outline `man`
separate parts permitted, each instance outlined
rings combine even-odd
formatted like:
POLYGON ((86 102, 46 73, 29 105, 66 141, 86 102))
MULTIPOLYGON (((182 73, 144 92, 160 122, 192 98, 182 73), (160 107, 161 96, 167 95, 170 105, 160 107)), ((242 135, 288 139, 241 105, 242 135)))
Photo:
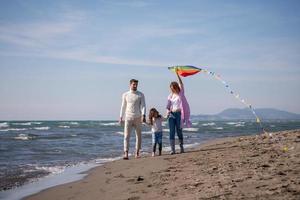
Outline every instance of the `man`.
POLYGON ((146 122, 146 117, 145 119, 146 111, 145 98, 143 93, 139 91, 137 91, 138 84, 138 80, 132 79, 130 81, 130 91, 126 92, 122 95, 122 103, 120 112, 120 116, 119 123, 122 123, 124 114, 125 114, 124 137, 124 155, 123 159, 128 159, 128 152, 129 148, 130 134, 132 130, 132 128, 134 128, 136 133, 136 148, 135 157, 138 158, 139 156, 140 151, 141 147, 141 121, 146 122))

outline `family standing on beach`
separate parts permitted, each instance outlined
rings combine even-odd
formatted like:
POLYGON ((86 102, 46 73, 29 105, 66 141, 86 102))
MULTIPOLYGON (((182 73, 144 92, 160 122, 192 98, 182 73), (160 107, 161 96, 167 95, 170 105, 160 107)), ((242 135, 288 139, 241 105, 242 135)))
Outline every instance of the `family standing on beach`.
POLYGON ((167 115, 165 119, 155 108, 150 109, 149 114, 149 120, 150 121, 146 122, 146 107, 145 98, 143 93, 137 90, 138 84, 138 80, 132 79, 130 81, 130 90, 122 95, 122 101, 119 121, 121 124, 124 120, 124 154, 123 159, 128 159, 129 144, 131 131, 135 128, 136 138, 136 146, 135 156, 137 159, 140 155, 141 143, 141 128, 142 122, 147 124, 151 126, 152 136, 152 156, 155 156, 156 148, 157 144, 159 151, 159 155, 161 155, 162 149, 162 120, 167 119, 169 126, 170 133, 169 135, 171 151, 170 154, 175 154, 175 133, 176 131, 179 141, 180 149, 180 153, 184 153, 182 127, 188 127, 192 124, 189 119, 190 115, 190 111, 189 106, 184 94, 184 86, 182 81, 176 70, 178 82, 171 82, 170 87, 171 92, 168 98, 166 109, 167 109, 167 115))

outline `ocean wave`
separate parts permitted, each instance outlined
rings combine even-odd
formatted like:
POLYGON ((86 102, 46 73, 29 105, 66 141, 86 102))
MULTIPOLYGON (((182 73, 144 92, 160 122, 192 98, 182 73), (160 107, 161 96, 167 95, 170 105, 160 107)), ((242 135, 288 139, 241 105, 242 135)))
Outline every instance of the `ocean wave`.
POLYGON ((49 130, 51 128, 49 127, 35 127, 32 129, 39 130, 49 130))
POLYGON ((163 132, 170 132, 170 130, 168 129, 163 129, 163 132))
POLYGON ((152 134, 152 131, 143 131, 142 134, 152 134))
POLYGON ((57 126, 60 128, 70 128, 70 126, 60 125, 62 126, 57 126))
POLYGON ((245 122, 228 122, 225 124, 230 125, 234 125, 236 127, 241 127, 245 126, 245 122))
POLYGON ((2 122, 4 123, 0 123, 0 128, 5 128, 9 127, 9 124, 6 122, 2 122))
POLYGON ((75 125, 79 125, 79 123, 77 122, 61 122, 61 124, 75 125))
POLYGON ((162 121, 162 126, 165 127, 166 127, 168 123, 164 121, 163 123, 162 121))
POLYGON ((219 130, 223 130, 223 127, 216 127, 213 129, 219 130))
POLYGON ((236 122, 228 122, 225 124, 230 125, 236 125, 238 123, 236 122))
POLYGON ((33 124, 39 125, 43 123, 44 122, 30 122, 33 124))
POLYGON ((195 126, 199 125, 199 122, 192 122, 192 125, 195 126))
POLYGON ((201 125, 203 126, 212 126, 217 125, 213 122, 209 123, 205 123, 201 125))
POLYGON ((0 130, 0 131, 4 132, 11 131, 20 131, 29 130, 26 128, 10 128, 8 129, 4 129, 0 130))
POLYGON ((63 172, 66 168, 68 166, 36 166, 35 168, 36 170, 40 170, 48 172, 52 174, 59 174, 63 172))
POLYGON ((31 126, 32 124, 32 122, 24 122, 20 123, 11 123, 14 125, 18 125, 27 126, 31 126))
MULTIPOLYGON (((143 131, 142 134, 152 134, 152 131, 143 131)), ((124 135, 124 132, 123 131, 120 131, 116 132, 117 134, 124 135)))
POLYGON ((199 128, 183 128, 183 131, 192 132, 198 132, 199 130, 199 128))
POLYGON ((108 123, 100 123, 100 125, 105 126, 120 126, 119 122, 112 122, 108 123))
POLYGON ((36 136, 24 134, 19 134, 18 136, 14 137, 13 138, 13 139, 18 140, 30 140, 35 138, 36 136))
POLYGON ((79 125, 79 123, 77 122, 69 122, 69 124, 74 125, 79 125))
MULTIPOLYGON (((197 147, 198 145, 199 147, 199 143, 194 143, 190 144, 184 144, 184 148, 188 149, 197 147)), ((171 151, 171 150, 170 146, 165 146, 167 147, 163 147, 163 151, 171 151)), ((180 148, 180 147, 177 143, 175 146, 176 151, 177 150, 181 149, 180 148)))
POLYGON ((110 162, 121 159, 123 157, 116 157, 112 158, 98 158, 93 161, 97 164, 102 164, 108 162, 110 162))

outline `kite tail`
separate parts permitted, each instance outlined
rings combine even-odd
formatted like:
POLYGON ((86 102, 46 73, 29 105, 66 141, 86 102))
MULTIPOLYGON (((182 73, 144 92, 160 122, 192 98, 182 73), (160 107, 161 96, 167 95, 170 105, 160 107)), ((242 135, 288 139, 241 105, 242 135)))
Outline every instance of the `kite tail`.
POLYGON ((233 91, 229 85, 222 79, 220 75, 216 74, 215 72, 211 72, 205 69, 201 69, 207 74, 210 75, 215 79, 221 82, 227 89, 230 93, 231 94, 239 101, 244 104, 247 108, 249 108, 255 117, 256 119, 256 123, 258 123, 263 133, 267 133, 267 132, 264 128, 260 119, 255 112, 255 111, 251 104, 248 103, 244 100, 246 99, 241 98, 240 95, 233 91))

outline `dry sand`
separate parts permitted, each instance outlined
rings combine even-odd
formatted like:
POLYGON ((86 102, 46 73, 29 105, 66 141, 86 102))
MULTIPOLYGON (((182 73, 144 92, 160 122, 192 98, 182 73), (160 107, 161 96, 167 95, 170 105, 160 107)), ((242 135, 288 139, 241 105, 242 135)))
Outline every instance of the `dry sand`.
POLYGON ((190 150, 183 154, 169 155, 166 154, 158 157, 146 157, 135 159, 114 161, 93 169, 89 173, 83 180, 51 188, 29 197, 26 199, 35 200, 57 200, 61 199, 68 200, 93 200, 97 199, 122 200, 157 199, 163 200, 168 199, 285 199, 300 199, 300 130, 272 133, 272 137, 265 135, 228 138, 212 142, 202 146, 198 149, 190 150))

